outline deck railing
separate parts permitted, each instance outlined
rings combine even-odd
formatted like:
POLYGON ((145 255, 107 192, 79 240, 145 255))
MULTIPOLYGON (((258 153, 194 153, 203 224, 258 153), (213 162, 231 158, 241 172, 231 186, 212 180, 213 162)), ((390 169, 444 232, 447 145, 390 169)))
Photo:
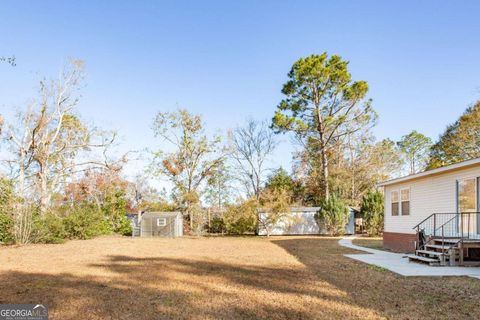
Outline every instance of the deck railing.
POLYGON ((424 249, 425 245, 429 243, 435 238, 450 239, 458 239, 458 243, 469 240, 480 240, 480 212, 462 212, 460 213, 434 213, 415 226, 413 229, 417 231, 417 234, 422 231, 429 239, 421 247, 416 249, 424 249))

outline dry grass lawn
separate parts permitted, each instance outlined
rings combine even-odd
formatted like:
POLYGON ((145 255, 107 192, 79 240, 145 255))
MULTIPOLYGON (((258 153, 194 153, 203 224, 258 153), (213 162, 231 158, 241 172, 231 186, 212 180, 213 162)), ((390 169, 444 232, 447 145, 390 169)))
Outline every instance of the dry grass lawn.
POLYGON ((352 243, 359 246, 375 249, 380 250, 387 250, 383 248, 383 238, 379 237, 361 237, 353 239, 352 243))
POLYGON ((105 237, 86 241, 71 241, 66 244, 0 248, 0 303, 42 303, 49 306, 52 319, 318 319, 478 319, 480 315, 480 281, 469 278, 406 278, 348 259, 341 254, 353 252, 336 244, 337 240, 317 237, 249 238, 230 238, 136 239, 116 237, 105 237))

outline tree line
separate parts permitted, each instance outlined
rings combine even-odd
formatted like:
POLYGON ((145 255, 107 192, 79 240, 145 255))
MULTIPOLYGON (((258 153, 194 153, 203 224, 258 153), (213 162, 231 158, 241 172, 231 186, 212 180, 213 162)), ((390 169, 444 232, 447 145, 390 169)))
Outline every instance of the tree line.
POLYGON ((179 211, 184 213, 186 230, 193 234, 216 232, 235 234, 254 233, 260 225, 268 231, 280 219, 288 219, 290 206, 318 206, 317 222, 331 234, 341 233, 345 225, 349 206, 361 208, 369 234, 381 234, 383 223, 382 195, 376 189, 376 183, 403 174, 410 174, 480 156, 480 103, 470 106, 457 121, 449 126, 435 143, 428 137, 417 131, 408 132, 398 141, 387 139, 377 141, 371 131, 379 118, 368 95, 368 82, 353 79, 348 69, 348 63, 339 56, 325 53, 299 59, 293 65, 282 88, 284 99, 279 102, 270 120, 247 119, 245 123, 221 135, 207 135, 203 118, 184 109, 157 113, 152 119, 152 132, 159 142, 158 150, 153 146, 146 154, 149 160, 144 172, 133 179, 125 179, 124 166, 131 160, 129 153, 119 155, 113 152, 118 142, 116 132, 93 127, 83 121, 78 109, 85 71, 83 60, 71 60, 62 70, 58 79, 40 81, 38 94, 14 119, 0 119, 1 148, 2 154, 0 180, 0 243, 59 242, 71 238, 82 239, 113 232, 128 234, 132 231, 125 214, 144 210, 179 211), (296 150, 292 157, 292 169, 271 168, 280 134, 289 134, 296 150), (166 179, 173 188, 170 192, 152 187, 151 179, 166 179), (257 208, 264 208, 269 214, 261 216, 257 215, 257 208))

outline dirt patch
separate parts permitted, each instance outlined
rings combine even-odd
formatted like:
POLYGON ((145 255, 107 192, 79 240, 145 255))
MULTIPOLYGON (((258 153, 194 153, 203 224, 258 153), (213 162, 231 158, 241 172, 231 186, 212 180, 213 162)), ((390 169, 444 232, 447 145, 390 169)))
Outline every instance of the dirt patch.
POLYGON ((169 319, 361 319, 476 318, 480 296, 480 281, 463 278, 433 279, 407 279, 390 273, 372 269, 361 263, 346 258, 342 255, 353 251, 336 245, 337 239, 309 237, 235 238, 136 239, 117 237, 106 237, 85 241, 73 241, 59 245, 33 245, 15 248, 0 248, 0 280, 2 284, 0 303, 43 303, 49 306, 52 319, 169 319))

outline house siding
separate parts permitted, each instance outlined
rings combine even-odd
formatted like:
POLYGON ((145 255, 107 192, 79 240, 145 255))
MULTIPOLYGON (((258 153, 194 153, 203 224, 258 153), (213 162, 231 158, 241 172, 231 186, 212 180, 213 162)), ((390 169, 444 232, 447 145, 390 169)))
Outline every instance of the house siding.
POLYGON ((389 233, 415 234, 413 227, 433 213, 452 213, 457 211, 456 186, 456 180, 475 177, 480 177, 480 166, 477 167, 465 169, 458 169, 454 171, 442 173, 434 176, 429 176, 415 180, 388 185, 384 187, 385 195, 385 219, 384 232, 389 233), (391 191, 399 190, 405 188, 410 188, 410 215, 406 216, 401 215, 395 216, 391 216, 391 191))

